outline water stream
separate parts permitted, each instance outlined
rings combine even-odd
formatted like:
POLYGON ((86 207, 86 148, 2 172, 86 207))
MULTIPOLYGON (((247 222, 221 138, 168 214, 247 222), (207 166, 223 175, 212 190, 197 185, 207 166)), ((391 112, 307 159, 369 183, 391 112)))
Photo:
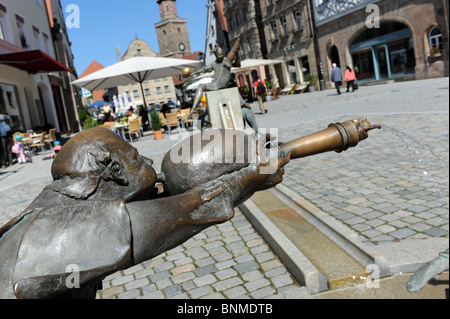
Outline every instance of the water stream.
MULTIPOLYGON (((392 127, 385 125, 384 124, 382 129, 393 134, 401 139, 404 144, 406 149, 413 155, 414 159, 414 165, 418 170, 423 177, 425 181, 431 182, 435 182, 435 177, 432 172, 434 169, 442 167, 444 169, 449 167, 449 162, 442 156, 436 153, 434 149, 427 145, 420 142, 414 137, 404 132, 392 127)), ((438 191, 434 194, 439 198, 443 197, 442 191, 438 191)), ((442 200, 438 205, 442 208, 444 200, 442 200)), ((444 217, 448 218, 450 216, 448 214, 444 217)))

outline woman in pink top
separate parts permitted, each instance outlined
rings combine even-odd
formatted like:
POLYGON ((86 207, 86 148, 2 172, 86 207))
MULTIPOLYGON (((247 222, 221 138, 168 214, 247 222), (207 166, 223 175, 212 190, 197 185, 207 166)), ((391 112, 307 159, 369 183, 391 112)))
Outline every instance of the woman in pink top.
POLYGON ((354 92, 355 88, 354 84, 356 79, 356 76, 354 71, 348 66, 346 67, 345 76, 345 80, 347 83, 347 91, 345 92, 349 92, 350 86, 352 87, 352 92, 354 92))

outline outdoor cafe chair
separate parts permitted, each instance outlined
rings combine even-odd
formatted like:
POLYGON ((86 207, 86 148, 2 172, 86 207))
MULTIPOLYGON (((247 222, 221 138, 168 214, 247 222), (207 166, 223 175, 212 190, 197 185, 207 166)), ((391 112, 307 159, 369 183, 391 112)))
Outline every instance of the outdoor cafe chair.
POLYGON ((44 142, 45 144, 49 143, 50 144, 50 148, 53 152, 53 144, 56 140, 56 129, 54 128, 52 129, 50 129, 49 132, 48 136, 45 136, 44 142))
POLYGON ((39 147, 42 152, 44 151, 45 142, 45 132, 42 132, 40 135, 40 136, 33 138, 32 142, 30 146, 30 148, 35 148, 39 147))
POLYGON ((133 141, 132 135, 136 135, 138 139, 140 138, 139 129, 139 121, 136 119, 137 120, 133 120, 129 121, 129 126, 127 130, 124 132, 127 133, 129 136, 131 144, 133 141))
POLYGON ((143 137, 143 133, 142 122, 142 116, 140 116, 136 119, 138 120, 139 128, 139 133, 140 137, 143 137))
POLYGON ((183 109, 179 112, 181 112, 181 118, 182 122, 187 130, 188 127, 187 126, 188 123, 193 123, 193 119, 189 117, 190 113, 190 109, 183 109))
POLYGON ((294 91, 297 83, 293 83, 295 84, 290 84, 286 85, 284 89, 282 91, 281 89, 281 94, 287 95, 294 91))
POLYGON ((181 132, 181 128, 180 123, 178 117, 176 113, 166 113, 165 118, 166 116, 166 124, 169 131, 169 135, 171 135, 172 131, 172 127, 178 127, 178 128, 181 132))

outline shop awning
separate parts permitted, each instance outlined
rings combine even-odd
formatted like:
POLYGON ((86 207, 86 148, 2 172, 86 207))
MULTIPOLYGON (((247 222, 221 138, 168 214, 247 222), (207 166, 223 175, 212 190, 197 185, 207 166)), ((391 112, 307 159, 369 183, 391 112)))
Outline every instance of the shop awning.
POLYGON ((73 74, 74 72, 45 53, 39 50, 35 50, 29 51, 18 52, 0 55, 0 63, 26 71, 32 73, 60 72, 60 71, 69 72, 73 74))

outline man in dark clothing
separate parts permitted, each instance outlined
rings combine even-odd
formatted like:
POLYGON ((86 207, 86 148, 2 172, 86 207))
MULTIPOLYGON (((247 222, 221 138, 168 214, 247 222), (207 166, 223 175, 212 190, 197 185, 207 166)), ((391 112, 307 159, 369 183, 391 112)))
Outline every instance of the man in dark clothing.
POLYGON ((9 141, 11 134, 11 129, 10 127, 3 118, 0 118, 0 157, 1 163, 0 168, 2 167, 6 167, 12 164, 12 155, 10 141, 9 141))
POLYGON ((342 72, 340 68, 335 64, 337 63, 333 63, 333 67, 331 75, 331 81, 335 83, 336 89, 339 96, 341 94, 340 89, 341 84, 342 86, 342 72))

